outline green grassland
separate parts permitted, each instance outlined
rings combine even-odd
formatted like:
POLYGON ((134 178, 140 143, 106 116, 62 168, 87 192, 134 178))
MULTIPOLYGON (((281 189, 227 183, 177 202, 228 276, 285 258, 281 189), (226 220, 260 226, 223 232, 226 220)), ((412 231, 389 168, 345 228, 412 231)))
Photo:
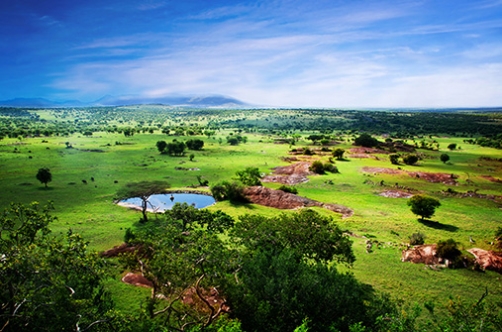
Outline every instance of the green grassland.
MULTIPOLYGON (((128 137, 116 132, 96 131, 87 136, 77 131, 64 136, 5 138, 0 141, 0 204, 3 209, 11 202, 53 201, 58 219, 51 227, 55 234, 63 233, 70 229, 83 235, 93 249, 101 251, 122 243, 125 230, 138 222, 141 213, 114 205, 115 194, 124 183, 145 180, 166 180, 174 190, 197 185, 197 174, 213 185, 221 181, 234 179, 236 172, 247 167, 258 167, 263 174, 270 174, 273 167, 289 165, 281 158, 289 156, 290 149, 297 147, 321 148, 305 138, 313 131, 308 128, 302 131, 284 130, 295 121, 309 127, 320 121, 314 114, 289 113, 285 110, 268 111, 225 111, 205 110, 200 112, 149 106, 150 108, 123 108, 122 118, 113 117, 103 120, 106 125, 135 126, 140 122, 133 118, 134 112, 149 111, 160 115, 143 121, 155 129, 153 133, 138 133, 128 137), (215 126, 215 135, 209 136, 198 135, 205 143, 203 151, 189 151, 182 157, 161 155, 155 145, 158 140, 185 140, 192 137, 166 135, 160 131, 160 126, 181 123, 197 126, 215 126), (40 167, 49 167, 53 177, 47 188, 36 180, 35 175, 40 167), (247 143, 232 146, 226 143, 226 136, 237 133, 240 129, 247 138, 247 143), (276 140, 295 133, 302 136, 295 145, 277 144, 276 140), (177 170, 176 167, 195 168, 199 170, 177 170), (191 162, 188 157, 192 152, 195 156, 191 162)), ((299 195, 323 202, 341 204, 354 210, 353 216, 344 219, 338 214, 322 209, 315 210, 329 216, 345 230, 353 234, 353 246, 357 259, 350 271, 360 280, 392 295, 410 302, 437 301, 444 304, 450 296, 476 300, 488 287, 492 300, 502 301, 502 284, 499 274, 489 271, 484 273, 467 270, 430 270, 423 265, 400 262, 401 251, 412 233, 419 232, 426 234, 426 244, 453 238, 464 250, 474 247, 490 249, 495 230, 502 225, 501 197, 502 183, 490 181, 486 176, 502 180, 502 162, 494 160, 502 157, 501 150, 463 143, 469 136, 455 136, 445 133, 431 137, 409 137, 406 142, 435 141, 440 150, 417 150, 425 157, 415 166, 391 165, 387 154, 370 154, 367 158, 351 157, 352 140, 356 133, 345 126, 359 119, 359 115, 337 112, 327 121, 344 127, 336 133, 338 146, 346 150, 345 160, 336 162, 340 174, 311 175, 308 182, 296 185, 299 195), (440 199, 441 205, 430 222, 420 222, 406 204, 407 198, 389 198, 378 195, 383 191, 392 189, 397 184, 440 199), (454 174, 459 184, 455 186, 429 182, 406 174, 386 174, 362 171, 363 167, 386 168, 405 171, 454 174), (475 197, 465 198, 444 193, 448 189, 461 193, 471 191, 480 194, 497 196, 493 199, 475 197), (366 253, 365 242, 367 237, 379 243, 372 253, 366 253), (438 158, 443 153, 447 153, 451 160, 444 164, 438 158), (447 148, 451 142, 462 148, 450 152, 447 148), (476 240, 475 244, 469 243, 469 236, 476 240)), ((271 216, 291 212, 251 204, 235 205, 228 202, 219 202, 208 209, 222 210, 236 218, 249 213, 271 216)), ((40 110, 31 112, 60 127, 74 125, 79 111, 40 110)), ((116 278, 108 283, 119 303, 128 297, 139 298, 146 296, 144 291, 119 283, 116 278)), ((327 162, 331 154, 327 153, 298 158, 327 162)), ((277 188, 279 184, 265 183, 269 188, 277 188)), ((130 310, 129 306, 121 305, 124 311, 130 310)), ((385 137, 377 136, 382 143, 385 137)))

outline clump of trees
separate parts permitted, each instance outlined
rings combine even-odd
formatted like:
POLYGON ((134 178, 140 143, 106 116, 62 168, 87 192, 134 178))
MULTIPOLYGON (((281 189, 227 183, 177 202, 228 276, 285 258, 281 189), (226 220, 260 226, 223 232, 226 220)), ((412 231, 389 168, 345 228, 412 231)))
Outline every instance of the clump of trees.
POLYGON ((190 150, 202 150, 204 146, 204 141, 200 139, 190 139, 186 141, 186 147, 190 150))
POLYGON ((226 139, 228 144, 233 145, 237 145, 241 143, 245 143, 247 142, 247 138, 246 136, 236 135, 228 135, 226 139))
POLYGON ((184 142, 180 141, 177 141, 176 139, 169 143, 165 141, 159 141, 155 144, 158 150, 161 154, 168 154, 174 156, 183 156, 187 147, 187 146, 184 142))
POLYGON ((379 145, 379 141, 377 139, 366 133, 364 133, 354 139, 354 145, 359 146, 367 147, 370 148, 375 147, 379 145))
POLYGON ((417 155, 413 154, 408 154, 402 158, 404 163, 407 165, 414 165, 419 161, 419 157, 417 155))
POLYGON ((411 207, 411 211, 415 214, 421 217, 422 221, 423 219, 432 217, 434 214, 436 209, 441 205, 439 201, 435 198, 419 194, 413 196, 407 201, 407 205, 411 207))
POLYGON ((65 331, 86 330, 101 331, 112 330, 121 324, 110 296, 103 283, 108 276, 105 269, 106 265, 104 259, 89 251, 86 243, 81 236, 69 230, 63 238, 52 236, 49 226, 56 218, 50 215, 52 204, 42 207, 37 203, 22 205, 13 203, 0 214, 0 325, 4 331, 65 331))

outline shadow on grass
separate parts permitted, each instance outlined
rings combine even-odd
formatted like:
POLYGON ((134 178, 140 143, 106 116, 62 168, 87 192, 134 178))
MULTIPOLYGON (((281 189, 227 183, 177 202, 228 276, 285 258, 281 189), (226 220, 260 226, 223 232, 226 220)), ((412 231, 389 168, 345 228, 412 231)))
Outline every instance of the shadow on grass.
POLYGON ((50 191, 54 190, 54 187, 38 187, 37 189, 41 191, 50 191))
POLYGON ((256 209, 252 204, 251 202, 234 202, 230 201, 230 205, 233 207, 238 208, 242 208, 250 210, 255 209, 256 209))
POLYGON ((428 227, 440 230, 444 230, 450 232, 455 232, 459 229, 457 226, 445 224, 436 221, 430 220, 426 220, 418 219, 418 222, 428 227))

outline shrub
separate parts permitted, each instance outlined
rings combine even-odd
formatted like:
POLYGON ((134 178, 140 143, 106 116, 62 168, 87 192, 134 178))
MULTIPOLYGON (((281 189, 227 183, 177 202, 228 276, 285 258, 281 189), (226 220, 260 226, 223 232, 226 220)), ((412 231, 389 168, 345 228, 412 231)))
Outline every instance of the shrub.
POLYGON ((364 133, 355 139, 354 144, 354 145, 359 146, 367 147, 369 148, 377 146, 379 144, 378 140, 374 138, 371 135, 364 133))
POLYGON ((330 163, 326 163, 322 166, 324 167, 324 171, 332 173, 339 173, 339 172, 336 166, 330 163))
POLYGON ((455 267, 459 265, 460 261, 461 252, 458 248, 457 246, 457 242, 450 238, 451 239, 449 239, 445 241, 439 241, 437 245, 437 256, 448 260, 451 262, 450 266, 455 267))
POLYGON ((324 167, 323 163, 321 161, 317 160, 312 163, 312 164, 309 168, 309 170, 317 174, 325 174, 324 167))
POLYGON ((395 165, 398 165, 399 163, 399 155, 397 154, 393 154, 389 155, 390 162, 395 165))
POLYGON ((298 192, 298 191, 295 187, 286 185, 282 185, 277 189, 288 193, 297 194, 298 192))
POLYGON ((403 162, 407 165, 413 165, 417 163, 419 159, 417 155, 411 154, 404 156, 403 158, 403 162))
POLYGON ((409 242, 410 240, 410 245, 423 245, 425 242, 425 236, 423 233, 417 232, 419 233, 413 233, 410 237, 409 242))

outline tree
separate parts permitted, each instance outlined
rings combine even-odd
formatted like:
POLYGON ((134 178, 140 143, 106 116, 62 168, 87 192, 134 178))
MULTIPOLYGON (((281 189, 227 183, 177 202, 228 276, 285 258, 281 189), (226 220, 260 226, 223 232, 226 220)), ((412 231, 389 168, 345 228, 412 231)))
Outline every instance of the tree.
POLYGON ((143 181, 139 182, 128 183, 122 188, 118 191, 116 196, 118 200, 128 198, 137 197, 142 200, 142 206, 141 206, 143 218, 140 221, 144 223, 148 221, 147 214, 147 206, 149 203, 149 197, 154 194, 163 194, 168 192, 167 190, 170 186, 168 182, 162 181, 143 181))
POLYGON ((258 186, 262 185, 260 180, 262 177, 258 168, 254 167, 248 167, 244 170, 236 172, 236 174, 239 178, 239 179, 244 185, 251 186, 258 186))
POLYGON ((408 200, 407 205, 411 207, 411 211, 415 214, 421 217, 422 221, 423 219, 432 217, 435 213, 435 209, 441 205, 437 199, 423 195, 414 195, 408 200))
POLYGON ((165 154, 167 152, 165 151, 167 147, 167 142, 162 140, 163 141, 157 141, 156 146, 159 151, 161 154, 165 154))
POLYGON ((413 165, 417 163, 419 159, 417 155, 413 154, 410 154, 403 157, 403 162, 407 165, 413 165))
POLYGON ((456 143, 452 143, 448 145, 447 148, 451 151, 455 150, 457 146, 456 143))
POLYGON ((450 158, 448 154, 441 154, 440 159, 443 163, 445 163, 450 160, 450 158))
POLYGON ((37 173, 36 176, 37 180, 38 180, 43 184, 44 184, 47 189, 47 183, 52 181, 52 175, 49 168, 40 168, 37 173))
POLYGON ((110 295, 102 285, 106 277, 104 260, 96 253, 92 253, 87 250, 87 244, 81 237, 70 230, 64 238, 51 236, 49 226, 56 218, 49 214, 53 208, 50 204, 42 208, 36 203, 24 205, 14 203, 0 214, 0 250, 1 254, 0 269, 0 325, 4 331, 63 331, 86 330, 93 326, 92 331, 101 331, 114 330, 115 315, 110 295))
POLYGON ((331 219, 323 217, 313 210, 306 209, 296 213, 270 218, 258 215, 244 215, 230 232, 231 239, 240 247, 244 248, 242 255, 242 263, 237 274, 238 282, 227 286, 225 290, 233 315, 241 321, 243 330, 250 331, 292 331, 308 317, 309 331, 348 331, 350 326, 360 323, 370 328, 385 306, 375 295, 371 286, 360 283, 349 273, 338 273, 334 261, 350 264, 355 260, 351 246, 351 242, 331 219))
POLYGON ((204 145, 204 141, 200 139, 191 139, 186 141, 186 145, 189 150, 202 150, 202 149, 204 145))
POLYGON ((132 270, 141 270, 146 278, 153 283, 152 292, 145 306, 147 317, 164 327, 154 330, 185 331, 199 331, 204 330, 216 321, 226 310, 224 300, 217 302, 208 299, 210 291, 218 293, 223 285, 233 278, 232 274, 237 268, 234 251, 229 249, 218 235, 233 225, 233 219, 220 211, 214 213, 206 210, 197 210, 187 204, 177 204, 174 209, 165 213, 166 219, 153 223, 141 225, 135 229, 131 244, 135 245, 140 249, 123 257, 122 262, 125 267, 132 270))
POLYGON ((185 143, 181 141, 174 140, 170 143, 167 143, 167 145, 165 150, 167 154, 174 156, 183 156, 186 148, 186 144, 185 143))
POLYGON ((393 154, 389 155, 389 158, 392 164, 397 165, 399 164, 399 155, 397 154, 393 154))
POLYGON ((244 189, 242 185, 236 182, 223 181, 215 185, 210 188, 212 195, 216 201, 221 201, 228 200, 233 203, 249 203, 248 199, 244 195, 243 191, 244 189))
POLYGON ((338 160, 343 160, 343 156, 345 152, 345 150, 341 148, 338 148, 333 151, 333 156, 338 160))
POLYGON ((379 143, 377 139, 374 138, 370 135, 366 133, 364 133, 355 139, 354 144, 354 145, 359 146, 367 147, 369 148, 373 147, 378 146, 379 143))

